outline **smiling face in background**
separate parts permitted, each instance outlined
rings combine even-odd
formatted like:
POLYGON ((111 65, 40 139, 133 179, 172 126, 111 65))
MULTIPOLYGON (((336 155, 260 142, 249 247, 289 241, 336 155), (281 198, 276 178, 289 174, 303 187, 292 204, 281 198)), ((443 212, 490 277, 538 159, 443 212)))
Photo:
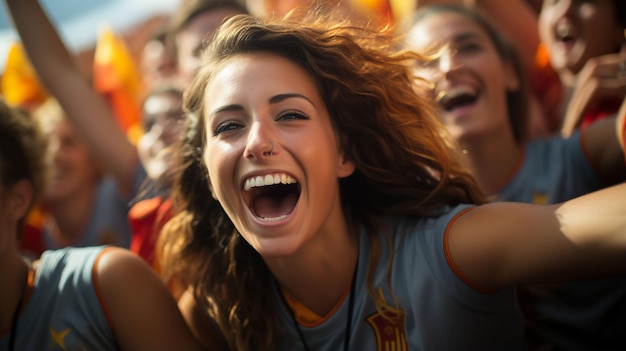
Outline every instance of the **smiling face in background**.
POLYGON ((172 176, 171 172, 174 172, 173 161, 173 149, 176 143, 180 138, 184 129, 184 119, 185 115, 182 106, 182 93, 178 93, 173 91, 163 91, 165 92, 156 93, 146 99, 143 105, 143 112, 142 121, 144 133, 138 142, 138 152, 140 160, 150 178, 159 182, 164 185, 168 186, 172 180, 172 176))
POLYGON ((233 8, 224 7, 198 14, 185 25, 176 35, 176 46, 178 71, 182 82, 185 86, 191 83, 195 75, 200 64, 200 56, 208 41, 216 30, 227 17, 233 16, 242 13, 238 10, 233 8))
POLYGON ((345 227, 339 196, 339 178, 350 175, 354 169, 351 163, 343 159, 330 116, 313 80, 303 69, 287 59, 268 53, 256 53, 236 56, 227 60, 209 82, 204 95, 206 136, 207 140, 203 156, 209 175, 212 192, 245 239, 264 257, 281 257, 291 255, 307 244, 326 235, 338 235, 337 228, 345 227))
POLYGON ((618 52, 621 44, 624 39, 624 26, 617 21, 615 13, 616 9, 613 0, 596 0, 592 1, 570 0, 544 0, 539 17, 539 33, 542 41, 547 47, 550 54, 550 61, 555 70, 560 71, 566 70, 575 74, 579 72, 589 58, 618 52))
POLYGON ((519 85, 514 69, 502 60, 490 38, 484 30, 470 18, 454 12, 440 12, 431 14, 420 20, 410 29, 408 44, 410 48, 420 51, 430 48, 434 42, 444 48, 438 59, 425 66, 417 66, 414 73, 434 83, 434 93, 440 106, 442 120, 454 138, 461 141, 479 138, 491 133, 500 133, 503 129, 510 128, 506 96, 508 91, 518 89, 519 85))
POLYGON ((45 197, 46 201, 53 203, 59 201, 72 197, 95 185, 100 177, 100 173, 87 147, 74 128, 69 121, 62 119, 44 123, 42 128, 48 138, 48 146, 46 158, 49 169, 48 172, 49 176, 47 184, 45 197))

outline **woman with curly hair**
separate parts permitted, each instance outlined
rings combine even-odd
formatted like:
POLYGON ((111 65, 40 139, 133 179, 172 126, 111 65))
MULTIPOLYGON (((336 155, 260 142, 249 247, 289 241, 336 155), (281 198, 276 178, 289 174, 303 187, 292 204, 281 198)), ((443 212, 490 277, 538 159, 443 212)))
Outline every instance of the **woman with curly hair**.
POLYGON ((244 15, 232 17, 220 27, 185 98, 188 124, 181 152, 181 168, 172 193, 177 214, 168 223, 161 238, 166 268, 191 287, 178 303, 194 332, 208 346, 220 341, 233 350, 523 349, 523 325, 515 300, 515 283, 579 278, 619 270, 626 260, 626 207, 622 200, 626 194, 626 184, 555 206, 504 203, 486 204, 478 186, 457 160, 425 88, 416 85, 407 62, 426 58, 414 52, 397 52, 391 32, 373 32, 317 17, 313 21, 262 20, 244 15), (604 211, 589 211, 603 205, 604 211))

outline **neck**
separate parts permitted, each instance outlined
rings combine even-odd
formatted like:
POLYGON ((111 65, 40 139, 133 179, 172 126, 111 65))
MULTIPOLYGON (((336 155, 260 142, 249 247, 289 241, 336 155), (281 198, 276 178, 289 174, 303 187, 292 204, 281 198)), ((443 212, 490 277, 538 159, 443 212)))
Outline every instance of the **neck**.
POLYGON ((524 146, 516 143, 512 134, 500 133, 493 138, 477 138, 471 141, 462 143, 462 163, 469 168, 483 191, 488 195, 495 193, 509 181, 512 176, 519 161, 524 146))
POLYGON ((53 238, 63 246, 67 246, 72 244, 81 236, 91 217, 95 199, 96 185, 65 199, 46 203, 50 215, 46 220, 46 226, 53 238))
POLYGON ((10 329, 13 317, 20 301, 23 297, 26 290, 29 268, 28 264, 25 262, 17 251, 4 258, 0 270, 0 286, 3 286, 0 290, 0 332, 5 331, 10 329))
POLYGON ((358 254, 358 241, 355 235, 351 235, 346 227, 342 236, 335 232, 326 234, 324 239, 308 243, 295 254, 287 258, 273 259, 266 259, 267 264, 279 283, 280 287, 288 292, 297 300, 312 311, 321 316, 327 315, 338 302, 347 288, 352 282, 358 254))

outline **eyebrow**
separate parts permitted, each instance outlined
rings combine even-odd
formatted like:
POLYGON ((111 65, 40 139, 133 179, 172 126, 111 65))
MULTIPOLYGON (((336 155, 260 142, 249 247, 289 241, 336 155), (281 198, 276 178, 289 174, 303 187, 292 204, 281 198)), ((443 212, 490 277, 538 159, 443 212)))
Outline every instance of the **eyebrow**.
MULTIPOLYGON (((281 94, 273 96, 268 100, 269 104, 275 104, 291 98, 300 98, 305 100, 315 107, 316 107, 312 100, 305 96, 301 94, 297 93, 284 93, 286 94, 281 94)), ((229 104, 231 105, 226 105, 218 108, 211 112, 210 115, 214 115, 221 112, 230 111, 239 111, 243 110, 243 106, 239 104, 229 104)))
POLYGON ((484 40, 484 38, 483 36, 473 32, 469 32, 465 33, 462 33, 453 37, 453 41, 456 42, 460 42, 466 40, 473 39, 484 40))

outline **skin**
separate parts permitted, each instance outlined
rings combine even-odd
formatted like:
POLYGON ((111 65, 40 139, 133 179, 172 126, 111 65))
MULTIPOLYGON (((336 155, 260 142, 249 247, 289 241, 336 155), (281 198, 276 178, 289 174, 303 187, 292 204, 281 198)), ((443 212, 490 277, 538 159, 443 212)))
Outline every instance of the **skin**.
POLYGON ((256 53, 231 58, 210 82, 205 96, 207 141, 203 155, 209 173, 210 187, 244 238, 261 254, 281 285, 321 315, 329 312, 349 284, 352 270, 356 261, 356 245, 349 231, 339 200, 338 179, 350 175, 354 169, 353 164, 342 156, 327 110, 311 77, 295 64, 276 55, 256 53), (272 221, 262 220, 249 205, 250 194, 243 189, 246 179, 270 174, 287 175, 297 180, 301 193, 292 211, 288 205, 273 215, 282 218, 272 221), (325 289, 320 289, 319 280, 325 281, 325 289), (330 275, 329 270, 340 273, 330 275))
POLYGON ((506 99, 506 92, 517 90, 520 84, 511 65, 499 59, 495 47, 484 31, 463 16, 452 13, 447 13, 426 18, 410 30, 410 46, 419 50, 424 50, 434 41, 447 46, 440 58, 425 69, 421 67, 417 68, 419 75, 435 83, 437 97, 453 96, 455 91, 465 91, 477 95, 477 101, 472 104, 449 111, 442 111, 441 118, 455 139, 462 141, 473 141, 486 133, 499 134, 508 129, 508 123, 506 99))
MULTIPOLYGON (((245 53, 231 57, 213 67, 203 92, 202 121, 206 136, 201 152, 208 174, 208 186, 244 239, 261 254, 280 286, 306 307, 321 316, 327 316, 349 286, 357 255, 357 242, 340 204, 337 180, 352 175, 355 168, 352 160, 345 159, 336 138, 358 137, 343 134, 332 126, 333 116, 328 114, 313 77, 294 63, 277 54, 263 53, 245 53), (270 212, 249 204, 249 195, 244 187, 249 177, 276 173, 288 174, 298 181, 300 192, 296 206, 283 206, 270 212), (263 216, 277 218, 269 221, 258 217, 263 216)), ((485 290, 494 290, 523 283, 575 279, 622 271, 626 260, 623 253, 626 246, 625 184, 578 198, 561 205, 544 206, 516 203, 498 203, 483 205, 463 214, 450 224, 446 237, 450 255, 449 260, 463 280, 485 290)), ((202 335, 209 326, 188 290, 179 305, 196 335, 202 335)))
POLYGON ((583 1, 573 0, 550 0, 543 2, 538 23, 541 40, 547 47, 550 54, 550 63, 557 73, 564 88, 561 104, 563 119, 561 134, 568 137, 577 128, 586 112, 591 108, 598 107, 602 108, 602 102, 608 100, 620 100, 626 95, 626 76, 619 74, 619 63, 626 61, 626 52, 618 53, 626 38, 625 27, 616 20, 613 2, 609 0, 583 1))
MULTIPOLYGON (((37 0, 16 1, 7 0, 6 4, 29 58, 42 82, 61 104, 68 118, 101 166, 115 178, 121 195, 127 196, 133 193, 139 157, 137 148, 130 141, 127 135, 118 125, 114 114, 105 98, 96 92, 89 81, 85 78, 37 0)), ((150 178, 159 184, 163 180, 165 187, 170 180, 167 176, 161 179, 162 172, 149 172, 150 178)), ((140 139, 139 143, 147 147, 148 141, 140 139)), ((147 136, 156 143, 160 141, 153 136, 147 136)), ((170 169, 169 165, 160 169, 170 169)))
MULTIPOLYGON (((174 349, 189 350, 197 350, 201 349, 189 331, 171 295, 152 270, 142 259, 126 250, 119 248, 110 248, 101 255, 95 273, 104 304, 109 312, 112 327, 115 331, 116 340, 121 350, 170 350, 174 349)), ((18 221, 26 215, 33 198, 33 188, 27 180, 20 180, 8 188, 0 185, 0 278, 0 283, 3 287, 0 292, 0 330, 10 329, 13 313, 23 293, 27 275, 29 270, 37 271, 38 266, 31 266, 21 257, 17 244, 18 221)), ((24 300, 23 305, 27 305, 29 300, 24 300)))
POLYGON ((17 239, 17 221, 25 216, 32 196, 32 187, 29 182, 23 181, 19 181, 9 188, 1 184, 0 185, 0 281, 3 287, 0 291, 0 330, 5 331, 10 329, 13 313, 17 305, 24 287, 24 283, 28 274, 28 268, 19 253, 17 239))
POLYGON ((153 179, 163 179, 162 183, 171 184, 172 179, 172 175, 167 172, 172 169, 174 160, 172 152, 173 147, 179 139, 184 129, 184 112, 182 109, 182 96, 166 93, 160 93, 147 98, 143 106, 143 114, 142 118, 144 133, 138 142, 137 149, 140 160, 144 166, 149 177, 153 179))
POLYGON ((93 156, 87 146, 71 123, 64 119, 44 121, 42 129, 48 137, 48 143, 46 159, 49 171, 45 193, 42 199, 51 215, 46 217, 46 225, 52 238, 59 246, 70 246, 81 236, 90 218, 92 205, 96 194, 96 188, 101 175, 99 170, 93 160, 93 156))
MULTIPOLYGON (((441 108, 441 118, 451 135, 459 144, 464 154, 463 161, 472 171, 484 191, 489 194, 497 192, 510 178, 520 159, 524 145, 516 143, 509 120, 505 93, 519 88, 519 82, 511 65, 500 58, 486 33, 472 20, 460 14, 445 13, 424 19, 416 24, 410 31, 413 47, 420 51, 429 43, 438 42, 448 46, 439 60, 429 67, 416 67, 416 74, 436 82, 434 89, 437 96, 444 96, 448 92, 458 89, 471 92, 479 91, 479 97, 475 102, 450 111, 441 108)), ((625 174, 622 150, 616 132, 620 130, 620 122, 612 118, 590 127, 583 135, 583 140, 587 153, 601 175, 610 184, 624 178, 625 174)))
POLYGON ((540 13, 538 25, 541 41, 547 46, 550 53, 550 60, 553 67, 559 74, 565 84, 570 85, 574 82, 575 75, 579 72, 590 58, 608 54, 615 53, 624 39, 624 28, 616 21, 614 13, 615 10, 611 0, 580 1, 576 0, 545 0, 540 13), (566 42, 559 39, 561 31, 571 36, 572 40, 566 42))
POLYGON ((496 0, 417 0, 417 8, 423 7, 436 4, 450 3, 461 4, 476 8, 486 13, 489 17, 511 40, 520 54, 523 62, 528 67, 532 67, 536 49, 539 43, 539 37, 537 27, 537 16, 532 7, 525 0, 510 0, 506 1, 496 0))
POLYGON ((153 86, 159 82, 160 80, 172 78, 175 72, 175 65, 172 51, 166 40, 162 38, 153 38, 146 43, 141 53, 140 67, 141 69, 143 81, 149 86, 153 86))
POLYGON ((409 44, 413 49, 422 50, 432 43, 437 42, 447 46, 440 59, 427 67, 416 67, 416 74, 436 83, 434 88, 436 96, 452 96, 455 91, 476 93, 478 97, 475 102, 449 111, 442 109, 440 116, 448 131, 464 152, 474 158, 475 162, 466 162, 471 168, 483 189, 489 193, 514 169, 523 146, 516 144, 508 116, 505 92, 519 88, 519 83, 512 67, 500 59, 493 44, 484 31, 473 22, 461 15, 448 12, 423 19, 409 31, 409 44))
MULTIPOLYGON (((514 0, 505 1, 495 0, 417 0, 417 9, 430 5, 445 4, 462 4, 476 9, 484 13, 509 40, 514 47, 526 69, 530 71, 535 64, 536 51, 540 43, 537 25, 537 14, 526 1, 514 0)), ((538 98, 532 93, 529 103, 529 108, 532 112, 530 116, 528 132, 531 138, 550 136, 551 132, 546 122, 544 108, 538 98)))
POLYGON ((240 13, 239 11, 229 8, 223 8, 198 14, 184 27, 176 33, 175 37, 177 54, 177 72, 184 86, 190 84, 194 77, 200 62, 200 56, 202 49, 207 45, 202 39, 210 38, 225 18, 240 13))
POLYGON ((46 132, 49 138, 48 149, 48 156, 50 167, 50 178, 47 187, 46 199, 53 203, 58 201, 62 202, 68 198, 77 196, 87 188, 93 187, 99 178, 99 173, 93 161, 89 150, 76 131, 68 121, 62 120, 48 124, 46 132))

